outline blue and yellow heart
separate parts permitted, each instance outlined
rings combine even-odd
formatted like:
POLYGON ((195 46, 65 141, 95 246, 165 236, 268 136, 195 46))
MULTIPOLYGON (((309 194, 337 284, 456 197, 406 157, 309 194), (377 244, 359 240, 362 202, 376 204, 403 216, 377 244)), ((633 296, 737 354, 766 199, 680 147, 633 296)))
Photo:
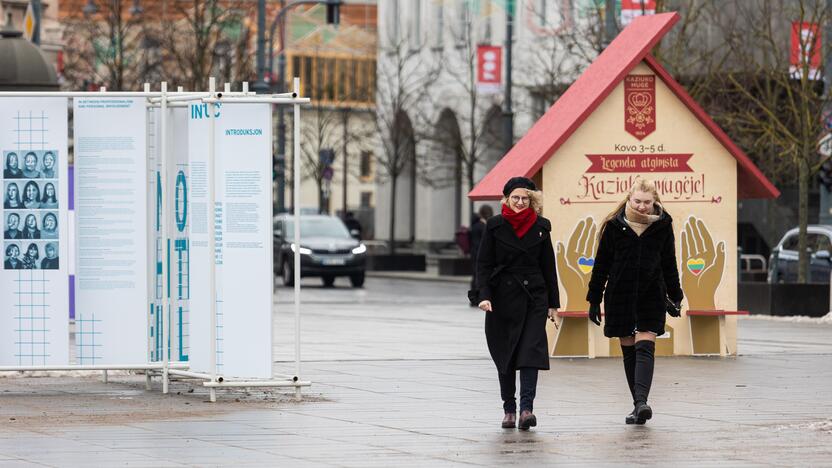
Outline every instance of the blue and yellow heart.
POLYGON ((585 274, 587 274, 591 272, 594 265, 594 258, 587 258, 582 256, 578 260, 578 266, 581 271, 585 274))

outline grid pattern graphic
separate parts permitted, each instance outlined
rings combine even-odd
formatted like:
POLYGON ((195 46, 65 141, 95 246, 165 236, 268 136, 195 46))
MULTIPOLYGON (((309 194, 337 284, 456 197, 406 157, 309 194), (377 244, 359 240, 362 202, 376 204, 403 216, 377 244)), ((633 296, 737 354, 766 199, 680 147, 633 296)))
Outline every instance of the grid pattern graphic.
POLYGON ((30 110, 27 115, 21 115, 20 110, 14 118, 16 124, 12 130, 15 139, 14 144, 19 153, 24 149, 31 150, 35 149, 46 150, 46 137, 48 130, 48 118, 45 111, 41 111, 40 115, 36 115, 30 110), (40 145, 40 149, 35 147, 40 145))
MULTIPOLYGON (((13 307, 15 311, 15 355, 18 365, 45 365, 50 354, 48 334, 49 330, 50 310, 47 287, 50 282, 42 270, 20 270, 13 281, 15 282, 13 307)), ((45 111, 35 112, 31 111, 25 112, 17 111, 16 115, 12 117, 14 124, 10 130, 13 134, 13 145, 19 153, 30 150, 46 150, 49 119, 45 111)))
POLYGON ((48 282, 43 271, 31 270, 19 270, 15 282, 17 286, 15 294, 16 324, 15 332, 17 335, 15 343, 16 350, 15 355, 18 365, 45 365, 50 354, 48 348, 50 343, 47 336, 49 331, 48 322, 51 317, 48 314, 49 305, 47 299, 48 295, 47 286, 48 282))
POLYGON ((188 360, 189 348, 189 318, 190 278, 190 265, 189 261, 190 251, 189 239, 185 238, 175 240, 175 249, 177 253, 176 267, 177 293, 176 297, 177 301, 177 321, 178 345, 179 360, 184 361, 188 360))
POLYGON ((96 331, 96 325, 101 323, 102 319, 97 319, 94 314, 79 314, 76 318, 76 335, 77 358, 79 364, 96 364, 98 360, 102 359, 98 352, 102 346, 101 340, 96 341, 102 334, 100 327, 96 331))
POLYGON ((223 301, 219 298, 216 302, 216 368, 219 373, 222 369, 224 364, 223 354, 224 356, 224 339, 223 335, 224 327, 224 318, 223 301))

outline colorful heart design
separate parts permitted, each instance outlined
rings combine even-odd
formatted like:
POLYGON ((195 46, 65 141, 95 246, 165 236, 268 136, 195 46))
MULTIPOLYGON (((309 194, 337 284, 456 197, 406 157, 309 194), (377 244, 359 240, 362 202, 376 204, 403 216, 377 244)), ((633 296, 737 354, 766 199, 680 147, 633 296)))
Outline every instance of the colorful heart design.
POLYGON ((581 271, 585 274, 587 274, 591 272, 594 265, 594 258, 579 257, 578 262, 578 266, 581 271))
POLYGON ((701 258, 697 258, 693 259, 689 259, 687 262, 687 268, 694 276, 698 276, 704 269, 705 265, 705 261, 701 258))

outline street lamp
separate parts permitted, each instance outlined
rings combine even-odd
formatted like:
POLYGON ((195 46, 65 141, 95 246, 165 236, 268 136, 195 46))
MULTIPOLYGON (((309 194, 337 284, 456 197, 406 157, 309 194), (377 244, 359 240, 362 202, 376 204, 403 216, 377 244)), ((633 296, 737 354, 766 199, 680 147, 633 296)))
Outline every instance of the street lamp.
MULTIPOLYGON (((340 22, 340 7, 344 0, 295 0, 287 4, 280 9, 271 24, 269 32, 269 60, 268 69, 271 74, 273 71, 273 56, 274 36, 277 25, 285 15, 287 13, 296 6, 307 5, 326 4, 326 19, 327 23, 337 26, 340 22)), ((258 0, 258 27, 257 50, 257 79, 252 88, 259 93, 264 93, 269 91, 270 87, 265 81, 266 66, 265 61, 265 0, 258 0)), ((285 32, 281 31, 281 54, 283 53, 284 43, 283 37, 285 32)))
MULTIPOLYGON (((265 83, 265 0, 258 0, 257 80, 252 87, 256 93, 265 93, 276 90, 281 93, 284 87, 285 73, 285 28, 281 28, 278 64, 277 83, 265 83)), ((340 7, 343 0, 297 0, 286 3, 285 0, 281 0, 281 8, 270 25, 268 50, 269 54, 268 68, 270 76, 274 76, 273 70, 274 52, 274 37, 277 26, 282 20, 288 11, 299 5, 326 4, 326 17, 327 23, 337 26, 340 22, 340 7)), ((277 209, 279 213, 285 210, 285 182, 286 126, 283 106, 278 106, 278 111, 277 153, 274 157, 273 165, 278 187, 277 200, 277 209)))

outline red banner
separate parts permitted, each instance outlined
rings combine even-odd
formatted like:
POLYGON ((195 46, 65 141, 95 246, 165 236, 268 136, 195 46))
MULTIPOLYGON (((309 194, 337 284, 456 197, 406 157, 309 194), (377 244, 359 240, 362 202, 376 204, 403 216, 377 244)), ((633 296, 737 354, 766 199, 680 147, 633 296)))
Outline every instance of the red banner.
POLYGON ((644 139, 656 129, 655 80, 655 75, 627 75, 624 81, 625 103, 625 130, 640 140, 644 139))
POLYGON ((661 172, 694 172, 688 163, 693 154, 653 154, 649 155, 639 154, 590 154, 586 155, 592 164, 585 172, 590 173, 661 172))
POLYGON ((820 71, 822 56, 821 52, 822 48, 821 34, 817 23, 797 22, 793 22, 792 25, 790 51, 790 73, 794 79, 799 79, 802 75, 804 66, 808 64, 809 79, 816 80, 821 79, 820 71))
POLYGON ((501 84, 502 61, 502 48, 498 46, 481 46, 477 47, 477 86, 480 92, 499 92, 501 84))

